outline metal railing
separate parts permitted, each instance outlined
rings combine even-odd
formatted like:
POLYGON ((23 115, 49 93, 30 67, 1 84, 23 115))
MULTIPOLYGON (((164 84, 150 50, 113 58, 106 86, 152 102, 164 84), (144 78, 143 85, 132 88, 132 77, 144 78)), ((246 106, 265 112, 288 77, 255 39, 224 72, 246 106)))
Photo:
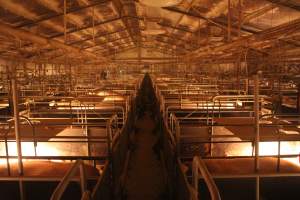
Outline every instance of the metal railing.
MULTIPOLYGON (((254 164, 253 173, 244 175, 234 174, 220 175, 220 174, 215 177, 220 178, 245 178, 243 177, 255 178, 256 182, 256 199, 259 199, 260 191, 260 177, 273 177, 296 176, 300 176, 300 173, 290 172, 285 174, 281 167, 281 160, 288 158, 299 158, 299 152, 282 153, 282 143, 287 142, 299 142, 300 140, 299 134, 288 134, 284 133, 283 128, 292 128, 297 127, 300 123, 299 116, 292 115, 281 115, 274 118, 288 119, 294 123, 281 123, 277 122, 273 124, 260 124, 260 129, 263 127, 275 128, 275 135, 260 135, 260 142, 267 142, 265 141, 277 142, 277 149, 273 150, 278 153, 262 155, 261 156, 259 152, 254 154, 256 138, 255 137, 255 130, 253 130, 253 134, 246 139, 242 139, 241 141, 236 141, 232 139, 239 137, 236 135, 214 135, 214 134, 206 136, 192 136, 197 138, 197 141, 192 144, 203 145, 207 144, 214 145, 214 148, 217 148, 217 145, 223 145, 250 144, 252 149, 252 155, 239 155, 221 156, 215 155, 211 153, 210 156, 205 156, 204 159, 226 159, 241 158, 245 158, 253 160, 254 164), (262 158, 276 158, 276 172, 273 172, 261 174, 255 170, 256 163, 262 158), (218 141, 214 141, 214 139, 219 139, 218 141)), ((203 125, 209 127, 227 127, 225 126, 236 127, 253 126, 254 122, 251 124, 219 124, 203 125)), ((175 118, 177 117, 172 117, 173 121, 170 125, 178 124, 174 127, 180 128, 179 120, 175 118)), ((193 151, 188 157, 182 155, 182 149, 179 149, 179 155, 184 159, 189 159, 194 155, 193 151)), ((179 137, 174 140, 180 143, 175 146, 190 146, 192 145, 188 143, 184 145, 179 137)), ((274 115, 268 115, 266 116, 262 116, 261 118, 273 116, 274 115)))
MULTIPOLYGON (((108 146, 109 158, 106 162, 102 173, 93 189, 92 194, 87 191, 83 194, 82 199, 92 200, 101 199, 108 200, 112 198, 112 196, 117 195, 113 191, 114 189, 113 185, 117 187, 118 182, 116 181, 120 176, 122 172, 121 167, 126 160, 127 160, 125 155, 127 154, 126 148, 130 147, 129 146, 128 135, 130 133, 129 129, 133 121, 132 112, 132 105, 131 110, 128 106, 128 112, 123 125, 122 129, 119 129, 120 122, 117 115, 113 115, 106 123, 107 136, 108 146)), ((134 104, 134 98, 130 103, 134 104)))
MULTIPOLYGON (((250 128, 254 126, 253 120, 251 123, 242 123, 237 124, 233 123, 219 123, 201 124, 201 128, 207 128, 206 132, 207 131, 211 131, 211 134, 205 135, 195 135, 190 137, 194 138, 198 138, 196 143, 211 143, 215 144, 222 143, 254 143, 255 139, 255 131, 253 127, 253 133, 254 134, 248 135, 242 135, 215 134, 215 130, 212 128, 219 127, 229 127, 234 128, 245 127, 250 128), (238 138, 241 136, 241 141, 229 140, 230 139, 238 138), (213 139, 227 139, 223 140, 213 141, 213 139)), ((293 123, 279 123, 279 121, 271 124, 259 124, 260 129, 265 128, 270 128, 269 131, 273 131, 275 135, 271 135, 268 133, 266 136, 263 131, 260 136, 262 142, 278 142, 278 156, 280 156, 281 149, 279 148, 281 147, 280 143, 284 142, 295 141, 300 141, 300 137, 298 133, 292 133, 286 134, 284 128, 296 128, 300 125, 300 121, 299 116, 291 115, 280 115, 284 119, 288 119, 289 121, 293 121, 293 123)), ((168 126, 173 137, 176 144, 181 141, 182 134, 186 134, 181 130, 182 124, 187 125, 183 127, 196 127, 192 125, 197 125, 194 120, 194 118, 190 120, 192 121, 191 126, 187 121, 190 119, 181 119, 176 117, 174 113, 171 113, 168 126)), ((260 118, 262 119, 265 117, 269 117, 274 115, 266 115, 260 118)), ((296 156, 299 154, 289 154, 288 156, 296 156)), ((255 119, 252 117, 248 119, 255 119)), ((280 116, 275 116, 276 118, 280 116)), ((199 128, 199 126, 195 126, 199 128)))
MULTIPOLYGON (((212 99, 212 107, 209 111, 207 102, 203 101, 199 101, 199 97, 191 95, 186 97, 191 97, 190 102, 186 103, 183 100, 184 87, 183 89, 180 84, 185 85, 184 81, 181 83, 172 85, 172 80, 168 81, 157 81, 156 88, 155 86, 157 96, 161 105, 163 115, 165 119, 165 122, 169 122, 170 131, 172 136, 177 136, 181 134, 180 125, 178 121, 191 119, 195 125, 199 119, 200 120, 212 118, 211 123, 201 124, 201 126, 208 127, 212 134, 201 138, 201 137, 193 136, 193 140, 197 137, 197 143, 209 144, 226 143, 232 144, 249 142, 252 146, 252 155, 248 156, 230 156, 230 158, 249 158, 254 160, 255 170, 259 169, 259 158, 264 157, 273 157, 277 158, 277 172, 280 172, 280 161, 282 158, 295 157, 299 157, 299 152, 292 154, 286 154, 282 155, 281 151, 282 143, 292 141, 300 141, 299 134, 288 135, 281 131, 281 128, 285 126, 292 127, 299 126, 299 118, 296 125, 293 121, 290 125, 277 123, 271 124, 260 124, 260 120, 263 116, 259 117, 263 113, 262 109, 266 102, 265 100, 266 96, 260 95, 259 92, 259 78, 254 76, 255 83, 253 83, 254 87, 254 95, 238 95, 236 99, 231 99, 235 97, 231 95, 220 96, 212 99), (227 124, 227 126, 249 126, 253 127, 253 133, 250 139, 239 141, 226 141, 213 141, 214 138, 225 139, 236 138, 238 135, 213 135, 214 130, 213 127, 220 126, 226 127, 226 124, 215 124, 213 118, 218 117, 226 116, 226 110, 224 106, 224 102, 233 104, 234 105, 241 104, 236 107, 241 107, 247 104, 248 110, 234 109, 227 110, 230 112, 237 112, 235 113, 248 112, 250 117, 254 119, 252 124, 227 124), (272 141, 278 142, 278 148, 277 155, 273 155, 261 156, 259 153, 259 142, 272 141), (273 136, 265 135, 260 135, 260 129, 263 127, 272 127, 277 130, 273 136), (176 89, 171 92, 167 92, 170 87, 175 88, 179 91, 177 95, 175 94, 169 95, 169 93, 175 93, 176 89), (187 105, 185 110, 183 110, 183 106, 190 104, 190 109, 187 105), (172 112, 176 113, 178 117, 174 117, 172 112), (196 109, 192 110, 192 102, 196 109), (248 106, 252 103, 251 107, 248 106), (203 114, 201 119, 201 114, 203 114)), ((299 176, 299 173, 284 173, 265 174, 262 176, 257 171, 249 175, 249 177, 253 177, 256 179, 256 199, 259 199, 260 177, 293 176, 299 176)), ((226 156, 222 156, 218 157, 210 155, 207 159, 222 158, 229 158, 226 156)), ((180 145, 181 138, 175 138, 176 146, 180 145)), ((233 173, 232 177, 243 177, 243 175, 234 175, 233 173)), ((248 82, 246 85, 246 91, 248 91, 248 82)), ((231 175, 226 176, 224 177, 231 178, 231 175)), ((245 116, 245 113, 244 113, 240 116, 245 116)), ((244 177, 248 177, 247 173, 244 177)), ((195 91, 190 92, 195 94, 195 91)), ((191 144, 187 144, 189 147, 191 144)))
POLYGON ((68 185, 72 179, 72 178, 76 176, 76 172, 77 172, 79 168, 80 172, 80 184, 82 196, 81 200, 82 199, 90 200, 90 194, 87 190, 87 180, 84 163, 82 160, 77 160, 69 170, 60 182, 53 193, 51 197, 51 200, 60 200, 62 197, 68 185))
POLYGON ((179 156, 180 150, 180 127, 179 122, 176 117, 175 114, 171 113, 169 120, 169 124, 168 128, 169 128, 171 135, 171 140, 173 140, 172 143, 174 143, 176 147, 176 151, 179 156))
MULTIPOLYGON (((104 155, 90 156, 89 150, 91 145, 102 144, 107 144, 107 151, 112 153, 112 147, 113 142, 117 139, 120 133, 119 127, 120 128, 117 115, 113 115, 106 123, 106 135, 100 136, 90 136, 86 134, 86 129, 82 129, 84 134, 85 135, 79 136, 61 136, 53 135, 55 136, 44 135, 40 132, 37 132, 37 127, 46 126, 60 127, 62 128, 70 126, 69 123, 56 124, 58 123, 48 124, 35 124, 31 122, 29 118, 21 116, 20 117, 25 119, 28 123, 32 130, 33 135, 31 137, 30 135, 22 136, 21 142, 28 142, 33 144, 34 155, 21 155, 21 160, 25 159, 44 160, 75 160, 79 158, 86 160, 94 160, 94 164, 98 160, 102 160, 110 155, 104 155), (43 144, 60 144, 67 143, 76 145, 79 144, 86 144, 88 149, 88 155, 78 155, 74 156, 70 155, 48 155, 40 154, 37 150, 38 143, 43 144)), ((0 136, 0 143, 4 143, 5 150, 4 155, 0 155, 0 159, 5 159, 7 164, 8 175, 10 176, 11 172, 10 159, 14 159, 18 156, 9 155, 9 144, 14 143, 15 141, 14 136, 8 134, 12 132, 12 126, 10 120, 6 123, 0 125, 3 126, 7 126, 5 130, 5 134, 2 136, 0 136)), ((92 127, 99 127, 99 125, 94 123, 90 123, 88 124, 84 123, 79 125, 89 128, 92 127)), ((13 119, 8 117, 4 117, 7 119, 13 119)), ((74 129, 73 123, 71 125, 74 129)))
POLYGON ((107 122, 106 128, 107 134, 108 148, 109 157, 113 156, 112 155, 113 149, 113 145, 119 137, 120 135, 120 131, 118 127, 118 117, 117 115, 113 115, 107 122))
POLYGON ((217 186, 212 176, 207 168, 205 163, 204 162, 199 156, 195 156, 193 159, 192 167, 193 181, 193 186, 195 190, 194 197, 195 200, 198 199, 198 195, 199 191, 198 186, 199 188, 199 177, 200 179, 199 172, 200 172, 202 178, 203 176, 203 178, 208 189, 210 194, 211 200, 221 200, 220 194, 217 186))
POLYGON ((123 101, 118 103, 106 103, 89 101, 73 101, 73 98, 72 98, 66 101, 62 101, 53 102, 53 106, 49 106, 51 102, 40 102, 36 101, 27 103, 27 109, 22 112, 30 117, 35 118, 38 116, 42 116, 44 115, 48 117, 51 116, 56 118, 59 117, 68 117, 73 120, 79 122, 84 122, 82 121, 101 119, 101 116, 92 117, 99 114, 104 115, 106 110, 111 113, 119 113, 121 118, 120 118, 124 123, 128 109, 128 100, 123 101), (47 105, 48 109, 46 111, 38 109, 38 105, 42 107, 47 105))
POLYGON ((112 173, 109 162, 107 160, 104 166, 103 171, 101 175, 98 179, 90 195, 87 200, 91 200, 90 199, 94 200, 98 199, 105 200, 110 200, 111 198, 112 193, 111 186, 112 186, 111 179, 111 173, 112 173))
MULTIPOLYGON (((194 114, 201 113, 206 114, 206 118, 217 117, 221 117, 221 114, 228 113, 244 113, 248 116, 253 116, 254 110, 253 112, 254 96, 252 95, 237 95, 239 96, 231 95, 224 96, 216 96, 211 99, 213 100, 205 101, 196 101, 180 102, 179 100, 172 103, 167 101, 162 97, 161 102, 164 114, 164 116, 168 118, 171 112, 178 113, 187 113, 185 118, 190 116, 194 114), (246 104, 248 104, 247 108, 241 107, 246 104)), ((263 100, 264 96, 260 96, 260 105, 263 104, 263 100)), ((263 107, 261 106, 260 111, 263 107)))

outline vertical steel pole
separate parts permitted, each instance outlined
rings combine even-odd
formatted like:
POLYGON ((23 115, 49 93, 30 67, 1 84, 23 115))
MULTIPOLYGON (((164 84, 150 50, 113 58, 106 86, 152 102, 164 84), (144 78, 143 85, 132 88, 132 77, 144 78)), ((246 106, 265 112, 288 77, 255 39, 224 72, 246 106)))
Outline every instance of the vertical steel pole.
POLYGON ((297 111, 299 115, 300 112, 300 84, 297 84, 297 111))
POLYGON ((93 5, 92 10, 92 31, 93 41, 95 45, 95 9, 93 5))
POLYGON ((63 5, 64 13, 63 17, 64 27, 64 42, 67 43, 67 0, 64 0, 63 5))
MULTIPOLYGON (((255 75, 254 78, 254 106, 255 124, 255 135, 256 133, 255 142, 255 171, 258 172, 259 170, 259 143, 260 139, 259 126, 259 75, 255 75)), ((256 200, 258 200, 260 199, 259 195, 260 191, 260 181, 258 175, 256 178, 256 200)))
MULTIPOLYGON (((238 12, 239 10, 238 19, 238 36, 240 39, 241 35, 241 31, 242 17, 243 17, 242 14, 242 4, 241 0, 239 0, 238 3, 238 12)), ((241 64, 241 56, 243 55, 239 54, 238 58, 237 71, 237 82, 238 90, 242 89, 240 87, 240 72, 242 67, 241 64)))
POLYGON ((258 75, 255 75, 254 78, 254 107, 255 125, 255 170, 258 171, 259 169, 259 142, 260 138, 259 129, 259 79, 258 75))
POLYGON ((227 24, 228 24, 227 27, 227 41, 230 42, 231 42, 231 0, 228 0, 228 9, 227 24))
POLYGON ((21 144, 20 129, 19 124, 20 126, 19 119, 19 114, 18 101, 17 84, 15 78, 13 78, 12 81, 12 88, 13 100, 14 116, 15 134, 17 148, 18 164, 18 169, 19 175, 23 175, 23 170, 22 155, 21 144))
POLYGON ((243 17, 242 4, 241 0, 239 0, 238 3, 238 8, 239 12, 238 19, 238 37, 241 37, 241 33, 242 19, 243 17))
POLYGON ((194 157, 192 164, 192 173, 193 185, 196 193, 193 195, 195 195, 195 199, 198 199, 198 192, 199 192, 198 188, 199 180, 198 165, 198 160, 197 162, 196 157, 194 157))
MULTIPOLYGON (((12 84, 12 90, 13 102, 14 116, 15 134, 17 150, 18 164, 18 171, 20 176, 24 175, 23 174, 22 152, 21 145, 20 129, 19 125, 20 125, 18 102, 18 96, 16 79, 17 78, 13 77, 11 82, 12 84)), ((19 181, 20 199, 23 200, 25 199, 24 193, 24 189, 22 180, 19 181)))
POLYGON ((84 193, 87 189, 87 180, 85 168, 84 163, 85 162, 81 161, 80 166, 80 179, 81 191, 83 195, 84 193))
POLYGON ((256 200, 259 200, 260 198, 260 178, 257 174, 256 181, 256 200))

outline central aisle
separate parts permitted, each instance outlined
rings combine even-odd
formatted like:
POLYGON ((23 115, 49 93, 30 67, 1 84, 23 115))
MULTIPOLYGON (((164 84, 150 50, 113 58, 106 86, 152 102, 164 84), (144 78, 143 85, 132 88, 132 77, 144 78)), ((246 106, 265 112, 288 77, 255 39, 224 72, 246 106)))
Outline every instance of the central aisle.
POLYGON ((164 173, 159 154, 159 131, 155 129, 156 125, 153 118, 154 118, 155 96, 149 80, 146 78, 141 89, 140 116, 135 125, 136 130, 134 134, 133 149, 131 155, 127 176, 126 184, 125 188, 126 194, 128 200, 163 200, 167 199, 166 190, 166 184, 164 178, 164 173))

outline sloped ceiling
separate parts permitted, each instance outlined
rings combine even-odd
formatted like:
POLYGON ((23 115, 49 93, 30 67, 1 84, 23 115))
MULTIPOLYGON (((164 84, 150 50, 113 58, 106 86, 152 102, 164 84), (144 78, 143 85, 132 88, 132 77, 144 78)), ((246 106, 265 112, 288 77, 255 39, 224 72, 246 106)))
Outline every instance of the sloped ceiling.
MULTIPOLYGON (((286 52, 299 47, 300 31, 299 25, 300 17, 299 1, 293 0, 230 0, 230 6, 227 0, 182 0, 180 4, 170 7, 151 8, 143 5, 137 0, 67 0, 66 6, 63 0, 0 0, 0 57, 4 58, 9 57, 20 59, 39 59, 64 61, 68 59, 73 60, 74 63, 106 60, 110 63, 116 55, 121 57, 139 46, 145 49, 144 52, 148 51, 159 52, 148 57, 168 55, 197 60, 206 58, 211 59, 219 59, 222 55, 235 59, 241 48, 245 48, 245 44, 256 45, 251 47, 259 51, 268 52, 278 46, 286 52), (145 30, 150 27, 154 27, 163 30, 163 34, 149 36, 145 30), (280 28, 283 24, 288 30, 288 35, 280 28), (252 39, 251 44, 247 42, 249 35, 252 39), (273 32, 277 37, 272 37, 273 32), (24 31, 28 31, 24 37, 24 31)), ((299 52, 293 55, 299 58, 299 52)))
POLYGON ((163 53, 158 51, 157 49, 153 48, 135 48, 128 50, 124 52, 117 54, 114 57, 117 59, 130 58, 134 58, 138 59, 139 57, 139 50, 140 52, 140 57, 145 58, 153 58, 168 57, 171 55, 169 54, 163 53))

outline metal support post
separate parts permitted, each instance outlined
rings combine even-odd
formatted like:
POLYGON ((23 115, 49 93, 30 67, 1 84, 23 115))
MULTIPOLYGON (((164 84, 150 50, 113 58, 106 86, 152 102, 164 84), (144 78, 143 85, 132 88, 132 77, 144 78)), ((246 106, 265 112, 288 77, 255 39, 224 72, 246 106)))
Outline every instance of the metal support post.
MULTIPOLYGON (((20 127, 19 128, 20 122, 19 114, 18 101, 18 96, 16 79, 15 77, 11 80, 12 85, 11 89, 12 87, 13 104, 14 116, 15 134, 17 151, 18 163, 18 171, 20 176, 24 175, 23 174, 22 152, 21 146, 20 127)), ((25 199, 24 192, 23 182, 21 179, 19 182, 20 199, 23 200, 25 199)))
MULTIPOLYGON (((259 98, 259 75, 255 75, 254 78, 254 107, 255 125, 255 134, 256 132, 255 141, 255 171, 258 172, 259 170, 259 143, 260 139, 259 124, 259 103, 260 105, 259 98)), ((259 192, 259 177, 256 177, 256 200, 257 200, 261 199, 259 197, 260 190, 259 192)))
POLYGON ((254 107, 255 125, 255 160, 255 170, 258 171, 259 169, 259 142, 260 138, 259 129, 259 79, 258 75, 255 75, 254 78, 254 107))
POLYGON ((258 175, 256 178, 256 200, 259 200, 260 198, 260 178, 258 175))
POLYGON ((18 162, 18 169, 19 175, 23 175, 23 171, 22 154, 21 143, 20 130, 20 126, 19 128, 20 122, 19 114, 18 101, 17 84, 15 79, 16 78, 12 79, 12 90, 13 100, 14 116, 15 134, 17 150, 18 162))

